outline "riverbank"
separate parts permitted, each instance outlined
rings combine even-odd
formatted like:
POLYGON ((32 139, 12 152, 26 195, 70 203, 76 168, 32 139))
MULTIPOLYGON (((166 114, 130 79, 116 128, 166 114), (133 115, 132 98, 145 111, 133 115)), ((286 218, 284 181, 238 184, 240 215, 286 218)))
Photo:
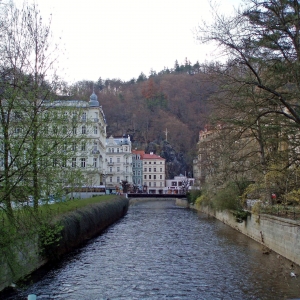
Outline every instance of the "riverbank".
POLYGON ((17 250, 20 245, 15 245, 16 250, 15 257, 15 264, 19 265, 19 274, 12 272, 8 262, 1 258, 0 263, 1 276, 0 277, 0 291, 9 286, 14 282, 23 277, 30 274, 53 259, 59 259, 61 255, 71 251, 86 241, 100 234, 103 230, 117 221, 127 213, 129 203, 128 198, 117 196, 114 198, 86 206, 61 215, 54 220, 52 225, 59 224, 62 229, 59 233, 59 244, 54 246, 44 247, 44 249, 40 249, 40 243, 41 237, 36 236, 36 238, 25 244, 22 244, 22 252, 17 250), (23 256, 26 252, 26 257, 23 256), (44 255, 40 256, 42 252, 44 255))
MULTIPOLYGON (((188 205, 189 208, 199 211, 213 217, 258 242, 264 246, 264 250, 266 254, 271 250, 300 266, 300 221, 296 221, 265 214, 249 214, 246 220, 240 223, 237 222, 233 212, 229 211, 216 211, 209 208, 210 207, 202 206, 188 205)), ((179 199, 176 201, 176 205, 182 206, 187 205, 187 200, 179 199)))

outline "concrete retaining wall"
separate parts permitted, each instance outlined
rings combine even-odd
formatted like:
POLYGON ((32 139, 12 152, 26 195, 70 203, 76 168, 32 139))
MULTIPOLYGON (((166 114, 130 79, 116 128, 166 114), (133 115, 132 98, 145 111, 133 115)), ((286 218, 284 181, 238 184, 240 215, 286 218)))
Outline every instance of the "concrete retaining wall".
MULTIPOLYGON (((60 242, 60 246, 52 250, 52 256, 58 257, 63 254, 73 250, 85 241, 101 233, 106 228, 124 216, 127 212, 129 204, 129 199, 118 197, 117 198, 90 205, 86 207, 78 209, 63 216, 60 219, 64 227, 62 233, 62 239, 60 242)), ((22 251, 18 251, 14 254, 16 261, 20 266, 20 270, 18 275, 12 273, 6 261, 2 258, 0 258, 0 291, 11 285, 12 282, 26 275, 28 275, 39 268, 43 265, 49 262, 49 258, 42 258, 39 256, 38 241, 38 237, 32 241, 24 245, 24 242, 22 245, 22 251)), ((16 249, 18 248, 17 241, 16 243, 16 249)))
POLYGON ((235 218, 232 212, 228 211, 218 212, 210 210, 208 207, 200 207, 190 206, 192 208, 213 216, 224 223, 253 239, 300 266, 300 221, 296 221, 263 214, 259 215, 252 214, 248 216, 247 220, 241 223, 236 222, 235 218))

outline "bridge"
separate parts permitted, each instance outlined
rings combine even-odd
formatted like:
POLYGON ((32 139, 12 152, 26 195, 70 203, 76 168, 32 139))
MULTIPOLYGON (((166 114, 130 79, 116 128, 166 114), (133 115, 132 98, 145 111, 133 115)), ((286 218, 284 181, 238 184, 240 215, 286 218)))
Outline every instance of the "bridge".
POLYGON ((138 193, 128 193, 128 198, 160 198, 174 198, 172 199, 179 198, 186 198, 186 194, 156 194, 138 193))

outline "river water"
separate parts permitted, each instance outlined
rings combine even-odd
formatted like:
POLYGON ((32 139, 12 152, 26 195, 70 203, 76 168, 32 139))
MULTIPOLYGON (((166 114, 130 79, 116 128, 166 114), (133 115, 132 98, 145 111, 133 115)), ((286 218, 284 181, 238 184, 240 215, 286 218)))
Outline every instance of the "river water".
POLYGON ((262 254, 262 246, 219 221, 204 214, 175 206, 174 201, 153 201, 143 202, 130 206, 128 213, 125 217, 110 227, 99 236, 91 240, 87 244, 68 255, 57 265, 43 274, 39 280, 32 285, 5 299, 26 299, 28 294, 37 294, 37 300, 44 299, 91 300, 96 299, 237 299, 291 299, 300 298, 300 278, 293 278, 289 275, 293 267, 291 263, 274 253, 268 255, 262 254))

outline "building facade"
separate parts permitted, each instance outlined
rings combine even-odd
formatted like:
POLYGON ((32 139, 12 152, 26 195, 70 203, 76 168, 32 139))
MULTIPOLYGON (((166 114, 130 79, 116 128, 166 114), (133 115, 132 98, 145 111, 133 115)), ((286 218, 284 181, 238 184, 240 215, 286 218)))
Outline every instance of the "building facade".
POLYGON ((193 178, 189 178, 181 174, 179 176, 175 176, 174 179, 167 179, 166 182, 166 186, 164 190, 164 193, 173 194, 184 194, 188 191, 192 190, 195 184, 195 179, 193 178))
POLYGON ((118 191, 121 187, 121 181, 126 181, 130 184, 132 184, 132 160, 131 145, 131 141, 129 136, 116 137, 110 136, 106 141, 106 153, 105 166, 106 178, 105 183, 106 187, 109 192, 114 192, 118 191))
POLYGON ((106 151, 105 152, 106 131, 106 121, 104 113, 96 95, 93 91, 89 102, 82 100, 51 101, 51 107, 58 109, 62 107, 67 107, 67 118, 70 118, 71 133, 72 137, 71 141, 71 145, 67 145, 69 153, 69 157, 66 166, 76 170, 80 170, 81 176, 80 185, 89 186, 96 186, 103 183, 105 171, 104 166, 106 151))
POLYGON ((143 186, 146 191, 151 194, 162 194, 165 186, 165 159, 157 155, 153 154, 153 152, 150 152, 150 154, 145 154, 142 156, 143 166, 143 186))
POLYGON ((138 191, 142 191, 143 187, 143 155, 145 155, 145 152, 141 150, 132 150, 132 160, 133 166, 132 171, 133 169, 133 184, 136 188, 138 191))

